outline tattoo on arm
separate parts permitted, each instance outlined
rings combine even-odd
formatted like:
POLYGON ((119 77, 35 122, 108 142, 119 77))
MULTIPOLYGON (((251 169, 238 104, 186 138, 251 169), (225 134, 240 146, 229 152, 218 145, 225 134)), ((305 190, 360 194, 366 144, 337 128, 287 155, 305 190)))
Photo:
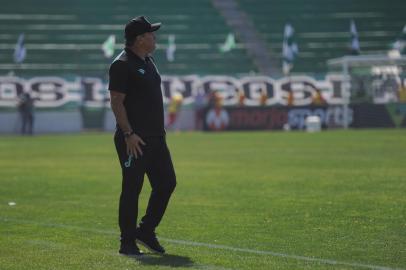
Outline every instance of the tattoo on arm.
POLYGON ((132 129, 129 123, 126 110, 124 106, 124 100, 126 95, 122 93, 115 91, 110 91, 110 95, 111 101, 110 100, 111 106, 117 122, 122 131, 125 132, 132 131, 132 129))

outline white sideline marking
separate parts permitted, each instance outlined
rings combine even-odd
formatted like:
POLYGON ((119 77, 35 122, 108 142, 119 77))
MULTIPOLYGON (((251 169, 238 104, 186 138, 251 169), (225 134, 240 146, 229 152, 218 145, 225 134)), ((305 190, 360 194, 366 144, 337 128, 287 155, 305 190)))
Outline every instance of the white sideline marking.
MULTIPOLYGON (((367 264, 354 262, 346 262, 328 259, 324 259, 318 258, 287 254, 270 251, 255 250, 251 249, 233 247, 229 246, 205 243, 190 241, 171 239, 165 238, 160 237, 160 239, 166 242, 176 244, 192 246, 196 246, 205 247, 213 249, 220 249, 254 254, 276 256, 274 257, 279 257, 304 261, 316 262, 325 264, 336 265, 342 265, 347 266, 364 268, 376 270, 406 270, 402 268, 394 268, 367 264)), ((95 229, 69 225, 52 223, 43 223, 27 220, 13 219, 1 217, 0 221, 5 222, 11 222, 23 224, 31 224, 39 226, 48 227, 53 227, 69 229, 104 234, 114 235, 118 233, 116 231, 95 229)))

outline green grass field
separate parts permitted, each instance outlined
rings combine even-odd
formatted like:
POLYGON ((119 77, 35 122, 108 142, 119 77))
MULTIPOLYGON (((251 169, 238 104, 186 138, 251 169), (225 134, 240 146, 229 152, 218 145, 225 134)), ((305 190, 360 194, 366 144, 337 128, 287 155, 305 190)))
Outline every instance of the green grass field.
MULTIPOLYGON (((121 178, 111 134, 52 135, 29 137, 0 136, 0 269, 215 269, 406 269, 406 130, 365 130, 360 131, 333 131, 311 134, 298 132, 208 133, 192 133, 168 134, 168 140, 177 174, 178 184, 163 221, 157 232, 168 252, 167 256, 146 255, 142 260, 118 255, 118 239, 117 212, 121 178)), ((150 189, 147 179, 141 197, 140 216, 144 212, 150 189)))

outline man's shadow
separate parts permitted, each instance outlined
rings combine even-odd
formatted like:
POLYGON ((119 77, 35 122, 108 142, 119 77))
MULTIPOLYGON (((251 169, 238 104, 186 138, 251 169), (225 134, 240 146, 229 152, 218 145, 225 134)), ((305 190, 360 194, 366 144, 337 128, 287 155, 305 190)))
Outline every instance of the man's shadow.
POLYGON ((166 254, 161 256, 149 254, 145 254, 145 255, 138 257, 137 260, 143 264, 150 265, 157 265, 175 267, 190 267, 194 266, 194 263, 189 257, 176 255, 166 254))

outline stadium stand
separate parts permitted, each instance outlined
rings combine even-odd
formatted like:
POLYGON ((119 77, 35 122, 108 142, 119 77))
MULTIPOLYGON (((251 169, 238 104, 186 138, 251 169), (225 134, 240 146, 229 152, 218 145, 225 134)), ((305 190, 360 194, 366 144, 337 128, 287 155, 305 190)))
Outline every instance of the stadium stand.
POLYGON ((6 74, 11 71, 20 76, 45 75, 58 75, 105 76, 108 66, 111 60, 104 57, 100 46, 110 34, 115 34, 117 39, 116 55, 123 46, 123 25, 132 17, 143 14, 148 16, 151 21, 161 21, 163 26, 158 35, 158 48, 155 55, 161 73, 166 75, 179 74, 228 74, 233 75, 255 71, 255 67, 242 45, 238 44, 237 48, 224 54, 219 53, 219 46, 224 42, 227 35, 231 30, 209 0, 198 1, 174 0, 170 1, 122 0, 113 1, 99 0, 79 0, 63 1, 41 0, 35 1, 35 7, 31 0, 15 0, 3 6, 0 12, 0 74, 6 74), (14 64, 13 59, 14 47, 20 33, 25 33, 25 44, 27 51, 27 57, 21 65, 14 64), (165 49, 169 34, 175 35, 177 48, 174 62, 166 61, 165 49))
POLYGON ((327 71, 326 60, 332 58, 340 57, 349 54, 350 34, 350 20, 354 19, 357 27, 362 54, 371 54, 386 53, 390 45, 401 32, 405 24, 406 2, 402 0, 391 0, 387 1, 373 0, 308 0, 304 2, 299 0, 237 0, 240 6, 253 20, 262 36, 266 40, 270 50, 281 59, 281 55, 284 25, 289 22, 293 25, 297 42, 299 47, 299 54, 292 72, 316 75, 327 71))
MULTIPOLYGON (((224 42, 227 34, 233 31, 226 23, 224 19, 209 0, 189 1, 185 0, 159 0, 155 1, 139 0, 82 0, 63 1, 41 0, 35 1, 35 7, 31 0, 16 0, 2 6, 0 13, 0 74, 6 74, 11 71, 20 76, 45 75, 57 75, 105 76, 110 60, 105 58, 100 46, 110 34, 115 34, 117 39, 116 55, 122 47, 123 41, 122 35, 124 23, 136 15, 144 14, 149 15, 151 21, 162 21, 164 25, 158 36, 158 49, 155 54, 161 73, 168 75, 205 74, 226 75, 236 75, 258 71, 241 42, 237 44, 237 48, 224 54, 219 53, 219 45, 224 42), (21 65, 14 64, 12 55, 19 33, 25 33, 26 59, 21 65), (166 61, 165 50, 169 34, 175 35, 177 48, 175 62, 166 61)), ((251 17, 261 35, 268 45, 273 57, 280 60, 284 25, 289 21, 295 29, 300 52, 292 72, 313 75, 322 75, 327 72, 326 60, 348 54, 350 35, 349 30, 350 20, 354 19, 358 30, 362 54, 384 53, 400 33, 405 23, 404 18, 406 3, 402 0, 381 1, 377 0, 309 0, 305 2, 298 0, 236 0, 243 11, 251 17)))

